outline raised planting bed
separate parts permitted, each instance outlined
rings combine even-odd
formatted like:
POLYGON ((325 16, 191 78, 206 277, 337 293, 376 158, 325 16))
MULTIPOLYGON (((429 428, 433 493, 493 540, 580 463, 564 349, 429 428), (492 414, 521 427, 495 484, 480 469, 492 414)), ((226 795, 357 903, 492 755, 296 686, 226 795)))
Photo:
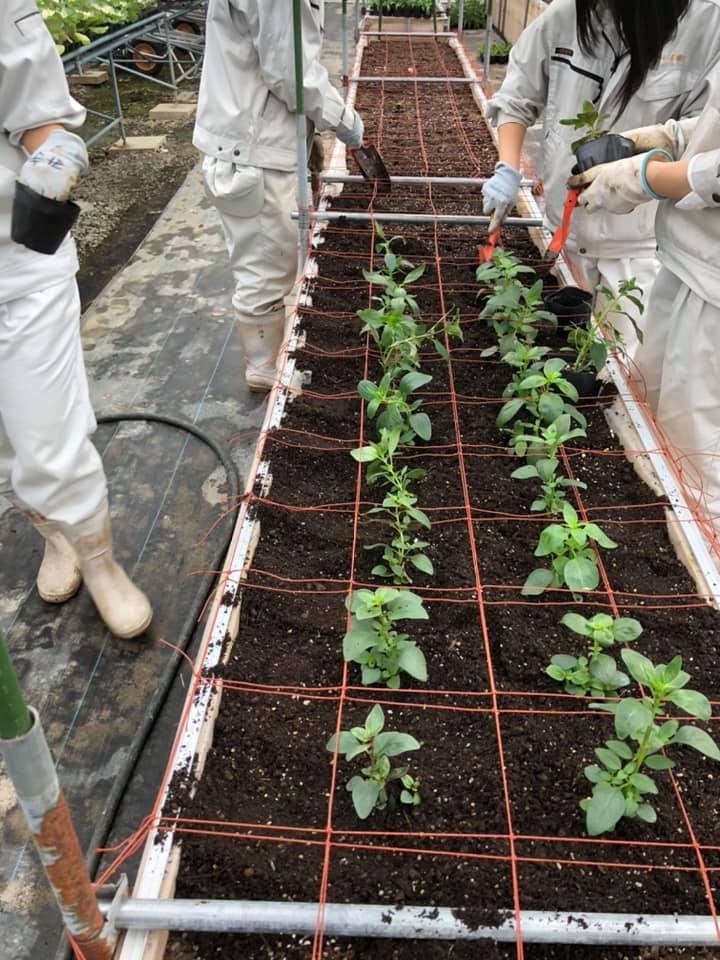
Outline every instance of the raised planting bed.
MULTIPOLYGON (((294 367, 308 373, 278 427, 264 438, 269 467, 244 508, 262 529, 238 598, 228 593, 224 614, 240 599, 238 637, 195 685, 194 700, 220 702, 213 741, 198 782, 193 757, 174 782, 157 831, 159 843, 172 831, 181 854, 175 897, 385 905, 389 935, 398 907, 449 907, 467 930, 500 925, 526 911, 632 914, 627 930, 640 932, 646 914, 714 915, 719 845, 715 762, 689 749, 671 748, 677 769, 657 772, 656 824, 624 818, 612 834, 589 838, 579 802, 591 792, 582 770, 613 732, 612 718, 567 692, 544 672, 553 655, 584 649, 559 620, 569 613, 638 618, 644 630, 632 647, 658 664, 681 654, 695 689, 720 700, 718 617, 675 556, 667 534, 663 500, 642 484, 608 429, 603 411, 613 402, 612 388, 576 404, 587 420, 587 436, 566 443, 561 458, 564 472, 587 485, 568 494, 580 517, 596 522, 618 547, 598 553, 599 585, 579 597, 555 588, 535 599, 521 593, 528 574, 543 562, 533 556, 540 532, 553 519, 530 511, 529 483, 510 478, 523 460, 511 455, 495 423, 511 371, 495 355, 483 356, 498 340, 481 313, 488 292, 476 282, 478 232, 472 227, 408 226, 395 250, 424 271, 411 285, 424 325, 445 324, 438 337, 448 356, 429 345, 422 350, 422 371, 433 378, 414 393, 432 422, 432 438, 400 446, 396 464, 427 471, 414 485, 419 507, 433 523, 423 535, 434 574, 415 571, 411 590, 423 600, 429 619, 401 622, 425 654, 427 684, 402 674, 400 689, 361 685, 360 667, 342 660, 348 596, 383 584, 372 571, 380 556, 363 548, 384 536, 372 509, 383 497, 350 453, 377 440, 377 426, 357 392, 359 380, 380 381, 379 353, 357 316, 378 292, 362 275, 383 265, 370 226, 328 226, 314 254, 315 274, 300 312, 301 340, 293 355, 294 367), (346 786, 363 762, 330 759, 328 737, 364 723, 373 704, 382 704, 387 729, 408 733, 423 745, 399 758, 419 781, 421 804, 406 803, 391 785, 388 807, 360 820, 346 786), (464 341, 451 336, 457 314, 464 341)), ((392 171, 403 174, 485 175, 494 164, 494 146, 470 93, 463 85, 361 85, 357 102, 392 171)), ((565 951, 514 943, 350 940, 324 935, 322 910, 313 936, 189 934, 172 939, 169 957, 565 957, 565 951)), ((374 201, 371 189, 353 184, 333 204, 333 210, 479 212, 479 190, 407 186, 374 201)), ((461 72, 446 44, 424 41, 370 43, 362 71, 408 68, 461 72)), ((529 237, 506 230, 502 240, 530 267, 540 263, 529 237)), ((616 958, 639 955, 634 948, 582 948, 572 956, 616 958)), ((565 342, 547 325, 535 341, 556 356, 565 342)), ((568 922, 568 940, 583 926, 568 922)))

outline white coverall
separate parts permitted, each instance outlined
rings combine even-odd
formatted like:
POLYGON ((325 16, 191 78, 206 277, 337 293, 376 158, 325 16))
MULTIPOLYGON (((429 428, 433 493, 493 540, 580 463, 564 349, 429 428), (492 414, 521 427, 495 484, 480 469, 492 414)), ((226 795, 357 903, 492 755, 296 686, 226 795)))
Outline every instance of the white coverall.
POLYGON ((705 505, 720 533, 720 262, 718 255, 720 248, 720 75, 716 74, 710 99, 697 124, 683 157, 692 159, 690 178, 693 188, 708 206, 697 210, 684 209, 687 199, 678 206, 669 200, 659 204, 656 231, 661 268, 648 307, 649 321, 645 341, 635 359, 646 384, 648 401, 663 431, 682 458, 679 465, 689 485, 703 491, 705 505))
MULTIPOLYGON (((263 0, 209 0, 206 36, 206 49, 193 142, 206 156, 204 174, 209 195, 220 213, 235 280, 234 305, 238 322, 244 325, 272 324, 284 317, 283 299, 291 292, 297 269, 297 227, 289 216, 296 207, 296 136, 294 56, 291 5, 263 0)), ((305 114, 317 130, 351 131, 355 123, 355 112, 345 105, 320 62, 321 12, 318 0, 302 0, 305 114)))
MULTIPOLYGON (((604 14, 604 29, 594 56, 586 56, 577 39, 575 0, 555 0, 523 33, 512 51, 505 81, 489 103, 488 117, 498 126, 510 122, 529 127, 543 114, 541 166, 546 202, 546 225, 552 232, 561 224, 567 179, 575 160, 569 147, 579 134, 571 127, 559 124, 561 119, 574 117, 588 99, 601 111, 612 115, 603 127, 615 132, 699 114, 708 98, 708 75, 720 58, 720 0, 693 0, 657 65, 650 72, 619 118, 614 99, 627 69, 627 59, 609 13, 604 14)), ((621 281, 635 276, 647 299, 658 269, 654 225, 657 203, 644 204, 625 217, 606 213, 590 215, 577 208, 565 252, 581 282, 590 290, 601 282, 615 293, 621 281)), ((639 344, 630 323, 618 315, 613 319, 624 338, 628 357, 633 358, 639 344)), ((646 325, 636 313, 637 324, 644 330, 646 325)))
POLYGON ((86 111, 70 96, 60 60, 33 0, 4 0, 0 7, 0 493, 14 492, 21 502, 49 519, 74 524, 90 516, 106 497, 106 482, 100 458, 89 438, 96 425, 89 399, 79 330, 80 306, 75 275, 78 266, 74 242, 69 236, 54 256, 43 255, 11 242, 11 211, 16 179, 27 156, 19 143, 25 131, 55 122, 71 128, 83 125, 86 111))

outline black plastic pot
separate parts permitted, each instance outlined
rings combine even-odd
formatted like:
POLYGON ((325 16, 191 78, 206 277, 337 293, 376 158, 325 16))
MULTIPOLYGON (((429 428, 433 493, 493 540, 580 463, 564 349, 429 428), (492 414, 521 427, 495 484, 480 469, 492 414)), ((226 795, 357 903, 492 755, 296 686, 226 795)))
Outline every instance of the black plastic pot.
POLYGON ((635 146, 632 140, 617 134, 608 134, 598 139, 582 145, 575 152, 577 163, 572 173, 581 173, 597 165, 612 162, 634 156, 635 146))
POLYGON ((579 397, 593 397, 598 395, 602 385, 602 381, 598 379, 597 375, 595 371, 584 371, 580 372, 566 369, 562 373, 563 378, 576 388, 579 397))
POLYGON ((567 286, 550 293, 543 298, 546 309, 557 317, 559 329, 568 329, 572 326, 587 324, 590 318, 593 298, 592 293, 575 286, 567 286))
POLYGON ((13 241, 39 253, 50 255, 55 254, 77 219, 81 208, 72 201, 60 201, 44 197, 20 182, 16 182, 16 186, 12 211, 11 236, 13 241))

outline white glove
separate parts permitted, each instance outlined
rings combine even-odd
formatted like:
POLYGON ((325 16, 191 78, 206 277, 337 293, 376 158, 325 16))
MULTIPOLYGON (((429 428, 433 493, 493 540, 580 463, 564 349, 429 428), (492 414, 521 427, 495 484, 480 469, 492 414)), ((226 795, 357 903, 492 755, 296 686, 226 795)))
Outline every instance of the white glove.
POLYGON ((89 163, 87 151, 84 141, 78 136, 63 130, 53 130, 42 145, 29 156, 21 169, 19 178, 21 182, 39 194, 51 199, 66 201, 77 182, 80 175, 88 169, 89 163))
POLYGON ((483 211, 486 216, 492 214, 492 218, 489 228, 489 233, 495 232, 501 225, 510 210, 516 202, 522 178, 522 173, 504 162, 498 162, 495 167, 494 175, 484 183, 482 190, 483 200, 483 211))
MULTIPOLYGON (((357 149, 363 146, 364 124, 359 114, 355 111, 350 111, 353 115, 353 124, 351 128, 342 123, 340 124, 336 131, 337 137, 351 149, 357 149)), ((347 106, 346 110, 351 109, 347 106)))
POLYGON ((636 156, 598 165, 570 178, 567 183, 569 189, 581 190, 577 204, 590 214, 603 211, 615 214, 626 214, 631 212, 642 203, 649 202, 651 197, 644 191, 641 180, 641 167, 645 155, 636 156))
POLYGON ((633 141, 636 153, 644 153, 657 148, 667 150, 676 161, 682 157, 697 124, 698 117, 682 119, 678 121, 672 119, 663 124, 651 125, 622 132, 622 136, 633 141))

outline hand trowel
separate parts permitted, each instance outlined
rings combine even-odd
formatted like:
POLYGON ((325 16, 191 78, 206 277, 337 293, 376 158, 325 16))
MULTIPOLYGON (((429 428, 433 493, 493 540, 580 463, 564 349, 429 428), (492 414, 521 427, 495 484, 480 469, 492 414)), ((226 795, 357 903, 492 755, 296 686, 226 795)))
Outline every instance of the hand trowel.
POLYGON ((365 145, 352 151, 363 176, 366 180, 374 183, 378 193, 391 193, 391 180, 384 162, 376 147, 369 145, 365 145))

